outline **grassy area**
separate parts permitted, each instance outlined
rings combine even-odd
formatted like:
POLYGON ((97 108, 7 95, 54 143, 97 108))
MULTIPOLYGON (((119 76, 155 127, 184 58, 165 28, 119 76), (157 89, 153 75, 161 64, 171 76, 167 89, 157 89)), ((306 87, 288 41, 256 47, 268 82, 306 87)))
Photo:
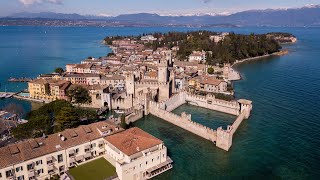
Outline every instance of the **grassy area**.
POLYGON ((106 159, 102 158, 101 158, 99 159, 98 159, 71 169, 69 171, 72 176, 77 180, 89 180, 87 179, 94 180, 102 180, 109 177, 116 175, 116 172, 115 167, 110 164, 106 159))

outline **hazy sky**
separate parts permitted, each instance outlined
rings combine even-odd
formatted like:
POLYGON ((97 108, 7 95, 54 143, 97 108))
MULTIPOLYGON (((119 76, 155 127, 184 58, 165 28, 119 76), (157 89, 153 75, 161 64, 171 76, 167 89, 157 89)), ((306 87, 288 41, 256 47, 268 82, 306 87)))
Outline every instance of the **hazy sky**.
POLYGON ((66 13, 76 13, 86 15, 97 15, 101 14, 108 15, 113 15, 133 13, 143 12, 165 14, 184 14, 207 13, 221 13, 226 12, 230 13, 244 10, 253 9, 281 8, 298 7, 310 4, 320 4, 320 0, 0 0, 0 16, 4 16, 19 12, 46 12, 48 11, 66 13))

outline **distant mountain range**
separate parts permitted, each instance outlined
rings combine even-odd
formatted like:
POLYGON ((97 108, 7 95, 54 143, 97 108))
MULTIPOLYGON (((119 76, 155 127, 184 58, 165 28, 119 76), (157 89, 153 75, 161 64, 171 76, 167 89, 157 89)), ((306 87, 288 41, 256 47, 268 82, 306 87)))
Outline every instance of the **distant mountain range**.
POLYGON ((2 18, 1 19, 31 19, 61 20, 102 21, 108 23, 126 25, 132 25, 136 24, 143 25, 161 25, 165 26, 176 25, 204 26, 221 25, 226 24, 236 26, 270 26, 283 27, 287 26, 289 27, 320 26, 320 5, 313 5, 311 6, 307 6, 300 8, 278 9, 254 10, 245 11, 227 15, 222 15, 202 14, 178 16, 162 15, 146 13, 130 14, 125 14, 117 16, 87 16, 76 14, 68 14, 48 12, 34 13, 30 13, 26 12, 13 14, 10 16, 2 18))

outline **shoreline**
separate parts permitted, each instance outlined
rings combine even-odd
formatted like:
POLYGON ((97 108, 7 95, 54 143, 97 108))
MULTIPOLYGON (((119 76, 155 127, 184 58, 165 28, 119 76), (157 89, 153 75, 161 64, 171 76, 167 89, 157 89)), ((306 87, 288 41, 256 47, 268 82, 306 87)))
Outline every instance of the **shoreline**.
POLYGON ((288 54, 289 52, 286 48, 285 50, 281 50, 281 51, 270 54, 260 56, 248 58, 240 60, 236 60, 236 62, 235 62, 231 65, 231 69, 232 68, 236 65, 246 62, 252 61, 253 60, 257 60, 268 57, 275 56, 282 56, 288 54))

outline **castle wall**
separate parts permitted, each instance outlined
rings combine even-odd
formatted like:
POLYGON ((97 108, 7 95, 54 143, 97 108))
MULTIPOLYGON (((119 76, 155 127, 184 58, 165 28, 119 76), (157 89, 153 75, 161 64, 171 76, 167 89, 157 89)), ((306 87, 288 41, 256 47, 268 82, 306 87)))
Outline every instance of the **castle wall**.
POLYGON ((118 99, 116 100, 112 99, 111 104, 112 107, 110 108, 115 109, 128 109, 132 107, 133 105, 133 100, 132 95, 128 95, 123 98, 125 99, 118 99))
POLYGON ((232 125, 232 128, 230 132, 232 135, 234 134, 242 122, 245 118, 245 112, 242 112, 237 118, 232 125))
POLYGON ((217 99, 211 96, 200 96, 196 95, 186 94, 186 101, 193 105, 209 109, 225 113, 233 115, 238 116, 240 112, 240 106, 238 102, 234 101, 231 102, 217 99))
POLYGON ((134 122, 142 118, 143 116, 143 109, 138 109, 140 110, 135 109, 132 113, 127 116, 126 117, 126 123, 129 124, 130 122, 134 122))
POLYGON ((170 112, 177 108, 185 103, 186 103, 186 92, 182 92, 180 93, 175 95, 171 97, 171 98, 164 101, 160 103, 160 108, 170 112))
POLYGON ((137 89, 146 88, 155 89, 155 88, 159 90, 159 101, 163 101, 169 98, 170 96, 169 83, 159 82, 135 82, 135 88, 137 89))
POLYGON ((216 135, 216 131, 212 129, 195 122, 191 120, 191 115, 182 114, 181 116, 172 113, 160 108, 160 104, 155 102, 150 102, 149 105, 149 109, 151 114, 165 120, 166 121, 186 130, 195 134, 201 137, 211 141, 213 142, 216 141, 217 136, 216 135))
POLYGON ((168 99, 160 103, 158 103, 151 101, 149 103, 149 109, 150 113, 164 120, 177 126, 193 133, 201 137, 216 143, 216 146, 226 151, 228 151, 232 145, 233 135, 236 131, 244 119, 246 119, 250 116, 250 112, 252 108, 252 104, 248 105, 240 103, 236 101, 232 101, 232 102, 216 99, 212 96, 200 96, 187 94, 186 92, 181 92, 175 95, 168 99), (191 116, 184 113, 181 114, 181 116, 174 114, 170 112, 180 106, 187 102, 193 105, 209 109, 226 113, 231 114, 237 116, 237 117, 233 124, 225 130, 220 127, 216 130, 207 127, 195 122, 191 121, 191 116))

